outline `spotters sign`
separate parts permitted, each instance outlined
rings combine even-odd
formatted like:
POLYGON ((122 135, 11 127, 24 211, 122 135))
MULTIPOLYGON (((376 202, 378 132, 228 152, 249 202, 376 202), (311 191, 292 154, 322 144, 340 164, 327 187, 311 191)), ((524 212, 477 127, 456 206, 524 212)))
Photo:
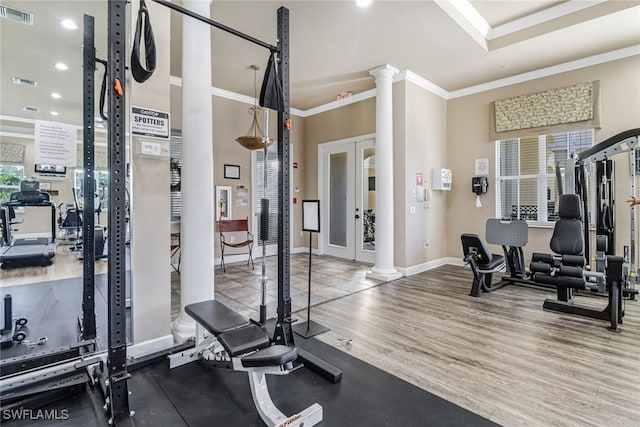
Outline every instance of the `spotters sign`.
POLYGON ((159 138, 168 139, 170 135, 170 126, 169 113, 163 112, 137 107, 132 107, 132 131, 133 135, 139 135, 159 138))

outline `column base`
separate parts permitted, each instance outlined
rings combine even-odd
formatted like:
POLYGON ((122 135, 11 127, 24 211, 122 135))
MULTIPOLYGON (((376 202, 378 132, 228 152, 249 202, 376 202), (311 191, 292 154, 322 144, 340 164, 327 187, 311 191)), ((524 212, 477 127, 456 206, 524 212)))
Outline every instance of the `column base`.
POLYGON ((374 266, 372 269, 366 272, 366 277, 368 278, 385 281, 386 282, 398 279, 404 276, 394 268, 390 269, 379 269, 374 266))
POLYGON ((190 338, 195 337, 196 333, 196 326, 195 321, 191 320, 185 320, 179 316, 176 320, 172 322, 171 327, 171 332, 173 336, 175 341, 179 344, 183 343, 190 338))

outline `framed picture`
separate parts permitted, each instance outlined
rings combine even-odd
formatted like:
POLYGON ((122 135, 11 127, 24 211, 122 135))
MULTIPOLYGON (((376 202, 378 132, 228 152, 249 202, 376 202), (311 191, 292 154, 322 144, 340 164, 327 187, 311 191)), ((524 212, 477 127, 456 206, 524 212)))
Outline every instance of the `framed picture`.
POLYGON ((240 179, 240 166, 238 165, 233 165, 225 164, 224 167, 224 178, 231 179, 240 179))
POLYGON ((303 231, 316 232, 320 232, 320 200, 302 200, 302 215, 303 231))
POLYGON ((216 220, 227 220, 232 218, 231 207, 232 187, 228 186, 216 186, 216 220))

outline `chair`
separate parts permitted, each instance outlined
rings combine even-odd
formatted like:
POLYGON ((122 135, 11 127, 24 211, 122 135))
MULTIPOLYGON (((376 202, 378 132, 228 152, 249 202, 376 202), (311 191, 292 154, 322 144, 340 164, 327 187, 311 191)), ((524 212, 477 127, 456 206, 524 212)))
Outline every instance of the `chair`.
POLYGON ((470 296, 478 297, 481 289, 487 292, 493 290, 491 284, 492 274, 495 272, 505 270, 505 258, 501 255, 492 254, 487 247, 482 239, 478 234, 465 233, 461 235, 465 263, 470 264, 474 277, 470 296))
POLYGON ((247 266, 251 261, 252 269, 255 269, 252 255, 252 251, 254 239, 253 234, 249 231, 248 224, 248 219, 238 219, 236 220, 222 220, 218 221, 218 227, 220 236, 221 254, 221 267, 225 273, 226 271, 224 257, 225 247, 237 248, 248 247, 248 252, 249 258, 247 261, 247 266), (234 233, 236 232, 246 232, 246 240, 238 242, 233 242, 233 237, 229 235, 229 241, 224 233, 234 233))

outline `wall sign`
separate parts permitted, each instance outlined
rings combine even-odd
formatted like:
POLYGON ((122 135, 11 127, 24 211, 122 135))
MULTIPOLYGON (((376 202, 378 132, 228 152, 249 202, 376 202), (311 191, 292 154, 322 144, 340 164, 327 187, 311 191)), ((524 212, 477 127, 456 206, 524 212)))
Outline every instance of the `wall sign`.
POLYGON ((320 200, 302 200, 302 213, 303 231, 316 232, 320 232, 320 200))
POLYGON ((131 126, 133 135, 138 135, 158 138, 169 139, 170 133, 170 117, 169 113, 157 111, 149 109, 137 107, 132 107, 131 126))
POLYGON ((34 149, 35 164, 44 164, 60 166, 75 167, 77 164, 77 154, 76 143, 78 126, 54 122, 35 120, 34 149))

